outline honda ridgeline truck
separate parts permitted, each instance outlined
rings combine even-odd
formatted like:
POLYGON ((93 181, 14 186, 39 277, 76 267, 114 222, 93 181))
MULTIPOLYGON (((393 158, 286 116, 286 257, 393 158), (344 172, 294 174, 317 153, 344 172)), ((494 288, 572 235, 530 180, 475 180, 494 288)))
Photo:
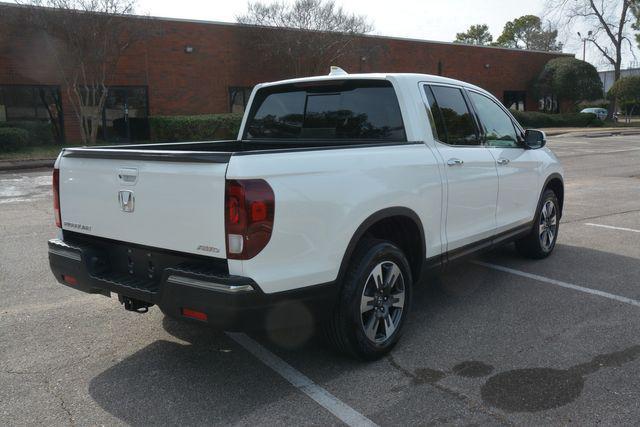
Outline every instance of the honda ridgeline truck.
POLYGON ((59 282, 77 290, 109 296, 114 292, 126 309, 141 312, 156 304, 167 316, 210 324, 228 330, 245 330, 313 320, 337 349, 364 359, 374 359, 388 352, 398 341, 409 314, 414 284, 428 271, 475 252, 513 241, 521 253, 534 259, 549 256, 556 242, 564 197, 562 167, 546 145, 544 132, 524 129, 494 96, 479 87, 452 79, 422 74, 348 74, 337 68, 330 75, 261 84, 254 88, 236 140, 74 148, 61 151, 53 172, 54 208, 59 237, 48 242, 51 271, 59 282))

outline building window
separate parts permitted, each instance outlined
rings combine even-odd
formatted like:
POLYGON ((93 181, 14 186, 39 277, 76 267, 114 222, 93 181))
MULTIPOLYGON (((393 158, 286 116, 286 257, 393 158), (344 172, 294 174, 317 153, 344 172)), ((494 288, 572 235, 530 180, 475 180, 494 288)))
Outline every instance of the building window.
POLYGON ((230 113, 243 113, 251 95, 252 87, 229 87, 230 113))
POLYGON ((504 99, 504 104, 509 110, 525 111, 526 105, 526 91, 505 91, 503 99, 504 99))
POLYGON ((45 121, 50 123, 52 128, 52 133, 56 141, 63 142, 63 115, 60 91, 59 86, 31 85, 0 85, 0 121, 6 122, 17 121, 45 121))
POLYGON ((148 141, 150 137, 149 134, 148 111, 148 94, 147 87, 141 86, 109 86, 103 111, 101 136, 107 141, 119 143, 127 143, 133 141, 148 141))

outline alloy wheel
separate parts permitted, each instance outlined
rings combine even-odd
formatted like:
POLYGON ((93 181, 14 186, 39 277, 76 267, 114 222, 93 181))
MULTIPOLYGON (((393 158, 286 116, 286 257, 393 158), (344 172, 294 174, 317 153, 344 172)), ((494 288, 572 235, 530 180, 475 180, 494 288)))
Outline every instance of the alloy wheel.
POLYGON ((377 264, 370 273, 365 283, 362 294, 360 307, 361 325, 366 337, 371 341, 377 344, 382 344, 390 338, 398 327, 402 318, 405 302, 405 281, 401 269, 393 261, 384 261, 377 264))
POLYGON ((557 233, 557 210, 555 204, 552 200, 547 200, 542 207, 539 224, 539 237, 541 246, 546 252, 550 251, 553 247, 557 233))

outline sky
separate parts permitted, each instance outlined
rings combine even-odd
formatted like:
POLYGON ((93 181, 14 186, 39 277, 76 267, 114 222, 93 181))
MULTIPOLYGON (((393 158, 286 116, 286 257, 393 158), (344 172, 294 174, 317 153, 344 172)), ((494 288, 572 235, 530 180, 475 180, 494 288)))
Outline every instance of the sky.
MULTIPOLYGON (((466 31, 471 24, 487 24, 495 40, 501 33, 505 23, 517 17, 528 14, 541 16, 545 8, 545 0, 336 0, 345 10, 368 17, 375 29, 372 34, 451 42, 455 39, 456 33, 466 31)), ((236 22, 236 16, 243 13, 247 7, 247 0, 138 0, 138 13, 164 17, 215 21, 236 22)), ((564 52, 577 53, 578 58, 582 58, 582 45, 575 31, 563 33, 559 39, 565 44, 564 52)), ((609 69, 594 48, 588 48, 586 59, 600 69, 609 69)), ((625 64, 634 59, 631 55, 625 55, 625 64)))

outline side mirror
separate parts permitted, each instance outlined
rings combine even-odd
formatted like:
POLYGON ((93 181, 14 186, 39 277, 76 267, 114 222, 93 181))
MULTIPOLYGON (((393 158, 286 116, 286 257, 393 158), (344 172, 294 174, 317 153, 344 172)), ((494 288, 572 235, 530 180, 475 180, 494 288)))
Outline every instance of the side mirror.
POLYGON ((546 144, 546 135, 543 131, 531 129, 525 130, 525 142, 524 140, 525 146, 529 149, 538 149, 544 147, 546 144))

